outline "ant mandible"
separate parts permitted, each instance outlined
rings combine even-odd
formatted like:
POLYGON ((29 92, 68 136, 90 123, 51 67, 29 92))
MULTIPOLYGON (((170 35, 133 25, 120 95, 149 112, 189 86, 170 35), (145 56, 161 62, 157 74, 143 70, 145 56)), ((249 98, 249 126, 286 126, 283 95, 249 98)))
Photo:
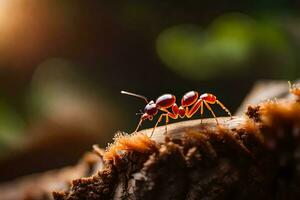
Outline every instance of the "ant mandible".
POLYGON ((163 117, 166 117, 166 132, 167 130, 167 125, 169 121, 169 117, 173 119, 177 119, 178 117, 183 118, 185 117, 190 118, 200 109, 201 118, 203 114, 203 110, 204 104, 213 116, 218 124, 217 118, 210 105, 208 104, 217 104, 231 116, 230 111, 219 101, 215 95, 207 93, 205 93, 199 96, 198 92, 194 91, 191 91, 184 94, 181 100, 181 106, 176 105, 176 97, 171 94, 164 94, 158 97, 155 102, 152 100, 149 102, 147 98, 144 96, 129 92, 121 91, 121 94, 124 94, 132 96, 143 99, 147 104, 145 107, 139 122, 135 130, 136 133, 144 120, 153 120, 153 117, 157 114, 159 110, 165 112, 161 114, 158 120, 153 129, 150 137, 152 137, 153 133, 155 129, 162 120, 163 117), (171 107, 171 111, 167 110, 171 107))

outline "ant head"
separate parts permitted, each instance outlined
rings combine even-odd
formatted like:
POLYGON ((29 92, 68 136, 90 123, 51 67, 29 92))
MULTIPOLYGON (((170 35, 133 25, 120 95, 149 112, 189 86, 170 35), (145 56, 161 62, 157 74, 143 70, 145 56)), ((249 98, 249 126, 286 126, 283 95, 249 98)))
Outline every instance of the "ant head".
POLYGON ((147 119, 151 120, 153 119, 153 115, 154 116, 158 113, 158 109, 156 104, 155 104, 153 100, 151 101, 145 106, 144 111, 144 115, 143 113, 142 118, 143 120, 147 119))
POLYGON ((137 113, 138 114, 142 114, 141 118, 142 120, 146 120, 147 119, 152 120, 154 115, 156 115, 158 111, 156 104, 152 101, 148 102, 147 98, 144 96, 129 92, 123 91, 121 91, 121 94, 125 94, 131 96, 139 98, 144 100, 147 104, 145 107, 143 112, 137 113))

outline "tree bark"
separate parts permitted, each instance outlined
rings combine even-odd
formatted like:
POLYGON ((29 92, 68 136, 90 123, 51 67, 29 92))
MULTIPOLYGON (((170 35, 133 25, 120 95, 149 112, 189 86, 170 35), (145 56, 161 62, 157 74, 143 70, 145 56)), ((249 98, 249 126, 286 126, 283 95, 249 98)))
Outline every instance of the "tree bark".
POLYGON ((192 120, 167 125, 167 133, 164 126, 158 127, 149 140, 154 141, 155 147, 150 142, 140 138, 139 134, 150 135, 153 129, 143 130, 136 134, 116 137, 115 142, 103 153, 99 151, 99 159, 103 159, 106 167, 91 177, 74 180, 69 190, 61 192, 55 192, 53 197, 57 200, 102 199, 182 199, 190 200, 195 199, 300 199, 300 147, 299 143, 300 135, 300 112, 299 95, 294 98, 286 97, 248 107, 247 115, 218 118, 218 125, 214 119, 192 120))
MULTIPOLYGON (((110 145, 104 150, 95 146, 93 160, 85 159, 78 164, 84 166, 71 183, 67 184, 71 177, 60 179, 55 183, 61 186, 56 188, 51 198, 50 194, 51 188, 43 180, 42 176, 31 180, 44 185, 43 190, 36 189, 43 192, 36 196, 26 193, 26 199, 84 200, 113 199, 157 199, 176 199, 180 200, 205 199, 300 199, 300 115, 299 90, 295 87, 288 93, 288 86, 283 93, 283 84, 279 90, 277 84, 267 85, 268 90, 260 89, 255 89, 243 104, 244 111, 233 117, 218 117, 218 124, 215 119, 189 120, 167 125, 167 132, 164 126, 158 127, 150 139, 152 129, 143 130, 138 133, 127 135, 119 132, 114 143, 110 145), (257 101, 257 96, 268 96, 268 101, 257 101), (274 94, 276 99, 271 97, 270 93, 274 94)), ((56 173, 53 178, 60 176, 56 173)))

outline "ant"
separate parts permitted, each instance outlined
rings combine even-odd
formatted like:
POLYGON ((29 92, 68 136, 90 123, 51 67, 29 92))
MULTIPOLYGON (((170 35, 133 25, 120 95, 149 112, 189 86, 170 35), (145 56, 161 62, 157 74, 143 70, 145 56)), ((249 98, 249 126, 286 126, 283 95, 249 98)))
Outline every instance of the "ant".
POLYGON ((159 110, 163 112, 160 116, 153 129, 150 137, 152 137, 153 133, 155 129, 162 120, 163 117, 166 117, 166 132, 167 130, 167 125, 169 121, 169 117, 173 119, 177 119, 178 117, 183 118, 185 117, 190 118, 200 109, 201 117, 203 114, 203 110, 204 104, 213 116, 218 124, 219 124, 216 116, 209 104, 218 104, 221 108, 227 112, 229 116, 232 116, 229 110, 219 101, 215 95, 207 93, 205 93, 199 96, 199 93, 195 91, 190 91, 183 95, 181 102, 181 106, 176 105, 176 97, 171 94, 164 94, 158 97, 155 102, 152 100, 149 102, 147 98, 144 96, 129 92, 121 91, 121 94, 124 94, 136 97, 142 99, 147 103, 145 107, 143 112, 139 113, 142 115, 138 124, 134 132, 137 132, 143 121, 147 120, 153 120, 153 117, 157 114, 159 110), (171 108, 172 111, 167 110, 171 108))

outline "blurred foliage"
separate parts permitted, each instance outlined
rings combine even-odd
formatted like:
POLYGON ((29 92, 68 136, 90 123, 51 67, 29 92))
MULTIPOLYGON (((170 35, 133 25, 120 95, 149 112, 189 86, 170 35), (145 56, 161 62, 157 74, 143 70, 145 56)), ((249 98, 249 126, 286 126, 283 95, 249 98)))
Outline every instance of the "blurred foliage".
POLYGON ((2 99, 0 101, 0 148, 0 152, 4 150, 9 145, 19 145, 18 141, 20 140, 22 134, 25 130, 25 123, 21 116, 16 112, 12 106, 7 103, 2 99))
POLYGON ((53 115, 61 109, 56 109, 57 105, 62 108, 68 106, 67 102, 71 103, 76 100, 76 96, 81 95, 83 99, 85 95, 79 93, 87 93, 88 89, 85 80, 84 82, 85 77, 81 75, 78 71, 78 66, 70 61, 66 59, 58 58, 51 58, 41 63, 37 68, 32 78, 31 85, 31 93, 29 98, 29 102, 32 111, 36 111, 31 115, 43 116, 51 114, 53 115))
POLYGON ((283 30, 275 23, 264 21, 256 21, 245 15, 233 13, 224 15, 214 20, 210 26, 204 30, 195 25, 180 25, 164 30, 157 39, 157 50, 160 57, 166 64, 169 67, 181 75, 191 78, 208 80, 220 76, 243 76, 243 73, 248 73, 247 68, 254 68, 251 65, 252 60, 261 55, 272 55, 273 60, 269 60, 270 70, 274 69, 272 77, 277 78, 296 78, 294 72, 296 68, 295 62, 297 57, 290 55, 292 50, 292 46, 283 30))
MULTIPOLYGON (((108 127, 112 125, 106 123, 106 120, 112 116, 114 112, 114 109, 110 109, 110 113, 108 113, 108 109, 104 107, 108 104, 100 97, 98 89, 95 88, 92 81, 88 80, 84 74, 80 69, 80 65, 63 58, 51 58, 41 63, 37 68, 32 78, 31 86, 28 101, 29 112, 32 119, 46 118, 60 125, 67 125, 92 132, 102 131, 104 124, 108 127)), ((99 136, 104 133, 98 132, 99 136)), ((103 90, 100 94, 104 94, 103 90)))

